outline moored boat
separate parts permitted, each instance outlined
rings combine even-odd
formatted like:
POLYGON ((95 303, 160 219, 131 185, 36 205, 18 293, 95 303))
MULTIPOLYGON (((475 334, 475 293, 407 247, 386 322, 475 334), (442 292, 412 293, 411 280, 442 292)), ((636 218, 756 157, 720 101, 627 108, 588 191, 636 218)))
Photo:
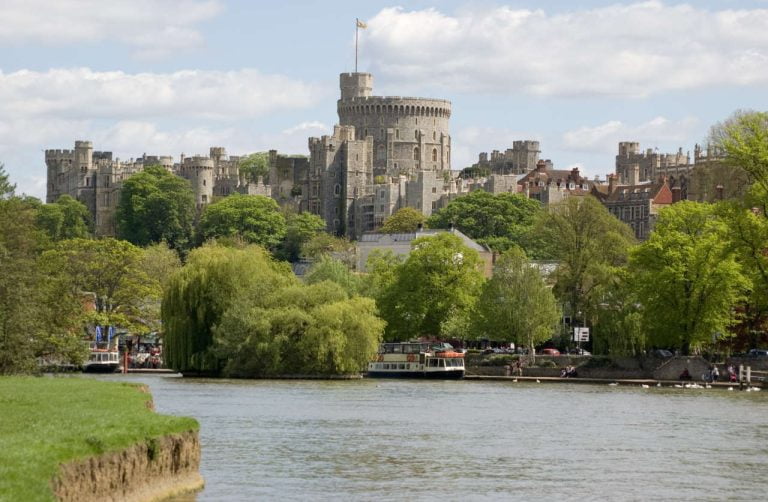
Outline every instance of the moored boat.
POLYGON ((83 365, 83 372, 111 373, 117 371, 120 366, 120 359, 117 344, 97 342, 91 342, 89 348, 89 358, 83 365))
POLYGON ((371 377, 388 378, 431 378, 442 379, 463 378, 465 371, 464 354, 456 351, 448 344, 433 344, 425 342, 394 342, 382 344, 375 360, 369 363, 367 375, 371 377))

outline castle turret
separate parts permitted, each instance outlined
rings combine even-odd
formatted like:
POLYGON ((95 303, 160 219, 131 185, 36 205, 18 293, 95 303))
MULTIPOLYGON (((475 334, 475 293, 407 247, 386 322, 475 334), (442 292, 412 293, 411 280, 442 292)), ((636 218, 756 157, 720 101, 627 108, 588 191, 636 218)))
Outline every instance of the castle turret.
POLYGON ((372 95, 373 77, 371 73, 344 73, 340 75, 340 81, 341 99, 344 100, 361 97, 368 97, 372 95))
POLYGON ((81 169, 81 172, 86 172, 93 168, 93 145, 91 141, 75 141, 75 157, 74 162, 77 168, 81 169))
POLYGON ((190 181, 195 197, 196 205, 200 207, 211 202, 213 194, 214 177, 213 173, 214 169, 214 161, 208 157, 196 156, 191 157, 185 157, 183 162, 180 167, 179 174, 186 179, 190 181))

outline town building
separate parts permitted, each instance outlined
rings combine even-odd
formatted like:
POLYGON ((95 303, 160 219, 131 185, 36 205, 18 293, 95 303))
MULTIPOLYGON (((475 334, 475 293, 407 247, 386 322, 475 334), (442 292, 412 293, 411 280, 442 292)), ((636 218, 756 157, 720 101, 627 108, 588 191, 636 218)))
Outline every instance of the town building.
POLYGON ((577 196, 581 197, 587 195, 591 192, 594 183, 581 175, 579 169, 575 167, 570 170, 555 170, 550 161, 539 160, 535 169, 522 176, 518 181, 520 191, 528 197, 540 201, 543 205, 556 204, 562 202, 569 197, 577 196))
POLYGON ((368 233, 361 236, 356 245, 357 272, 366 272, 366 266, 369 256, 373 251, 390 252, 405 260, 412 250, 411 243, 416 239, 422 237, 431 237, 448 232, 459 237, 464 245, 476 251, 483 261, 483 272, 486 277, 491 277, 495 260, 493 252, 456 229, 444 230, 428 229, 415 232, 386 234, 382 233, 368 233))

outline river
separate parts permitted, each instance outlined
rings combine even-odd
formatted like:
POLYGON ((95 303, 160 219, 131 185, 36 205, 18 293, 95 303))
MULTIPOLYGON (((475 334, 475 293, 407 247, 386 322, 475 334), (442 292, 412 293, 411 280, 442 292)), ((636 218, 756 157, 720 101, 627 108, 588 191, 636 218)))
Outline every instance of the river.
POLYGON ((236 500, 650 500, 765 500, 768 463, 768 391, 750 392, 596 385, 458 381, 359 380, 345 381, 206 380, 137 375, 101 377, 149 384, 158 412, 196 417, 201 425, 203 491, 185 500, 209 501, 236 500))

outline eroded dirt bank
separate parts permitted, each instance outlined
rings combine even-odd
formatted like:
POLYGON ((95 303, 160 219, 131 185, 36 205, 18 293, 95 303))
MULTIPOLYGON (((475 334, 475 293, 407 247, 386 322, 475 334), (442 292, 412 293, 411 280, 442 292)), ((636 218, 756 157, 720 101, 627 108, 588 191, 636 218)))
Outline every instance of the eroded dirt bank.
POLYGON ((92 501, 151 501, 160 500, 179 493, 198 490, 203 487, 203 479, 199 473, 200 455, 200 444, 197 430, 145 440, 122 451, 106 453, 101 455, 64 464, 60 467, 58 475, 52 482, 52 489, 58 500, 83 502, 92 501))

